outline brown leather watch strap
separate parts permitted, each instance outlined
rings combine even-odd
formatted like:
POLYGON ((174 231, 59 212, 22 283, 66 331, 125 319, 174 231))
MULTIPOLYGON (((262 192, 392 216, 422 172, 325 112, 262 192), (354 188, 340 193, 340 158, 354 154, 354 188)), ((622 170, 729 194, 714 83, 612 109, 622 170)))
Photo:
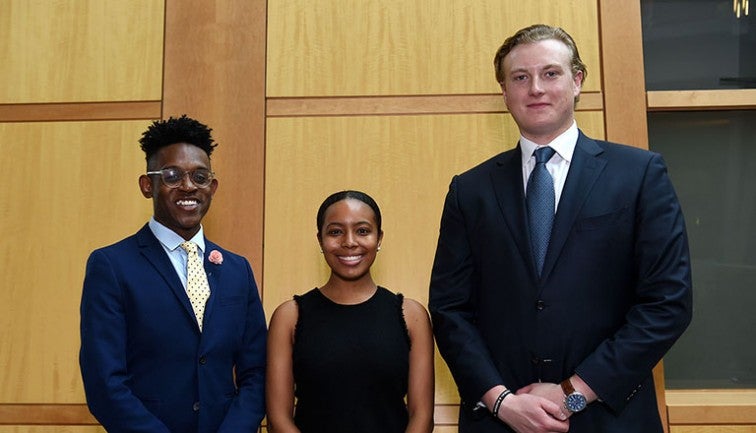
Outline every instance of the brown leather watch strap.
POLYGON ((576 391, 575 390, 569 378, 568 378, 561 382, 561 387, 565 395, 569 395, 576 391))

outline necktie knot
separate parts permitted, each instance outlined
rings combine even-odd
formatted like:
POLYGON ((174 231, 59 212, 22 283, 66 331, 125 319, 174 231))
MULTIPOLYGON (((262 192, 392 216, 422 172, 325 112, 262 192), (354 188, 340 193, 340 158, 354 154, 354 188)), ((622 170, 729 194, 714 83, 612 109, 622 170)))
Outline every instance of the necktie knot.
POLYGON ((194 253, 196 254, 198 251, 198 245, 190 241, 187 241, 180 244, 180 247, 184 250, 189 254, 194 253))
POLYGON ((536 164, 547 163, 555 153, 555 151, 552 147, 545 146, 535 150, 534 155, 536 159, 536 164))

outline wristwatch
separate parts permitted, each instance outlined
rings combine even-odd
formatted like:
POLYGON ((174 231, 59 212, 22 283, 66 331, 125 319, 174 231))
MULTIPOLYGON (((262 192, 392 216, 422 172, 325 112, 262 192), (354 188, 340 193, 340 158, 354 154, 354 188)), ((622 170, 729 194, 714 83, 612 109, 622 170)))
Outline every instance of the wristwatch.
POLYGON ((586 408, 587 402, 586 397, 581 393, 575 390, 569 378, 560 383, 563 391, 565 395, 564 404, 567 410, 571 412, 577 412, 581 411, 586 408))

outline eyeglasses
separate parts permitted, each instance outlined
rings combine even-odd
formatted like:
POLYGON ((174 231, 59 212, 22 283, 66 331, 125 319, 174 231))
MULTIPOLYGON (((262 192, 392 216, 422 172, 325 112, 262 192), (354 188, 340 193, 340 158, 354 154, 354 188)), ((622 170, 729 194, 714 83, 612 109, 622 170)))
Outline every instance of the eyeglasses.
POLYGON ((183 182, 184 177, 188 175, 192 183, 199 188, 205 188, 210 185, 214 177, 214 173, 207 169, 201 168, 191 171, 186 171, 176 168, 165 168, 165 169, 154 171, 148 171, 146 175, 160 175, 163 184, 170 188, 178 188, 183 182))

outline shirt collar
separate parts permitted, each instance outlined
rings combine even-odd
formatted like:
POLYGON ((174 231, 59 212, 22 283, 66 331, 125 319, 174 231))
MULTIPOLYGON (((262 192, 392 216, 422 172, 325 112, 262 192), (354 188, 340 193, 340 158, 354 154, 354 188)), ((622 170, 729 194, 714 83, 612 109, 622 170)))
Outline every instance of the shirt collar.
MULTIPOLYGON (((576 144, 578 137, 578 129, 575 121, 573 121, 572 125, 564 132, 547 145, 553 148, 560 157, 569 163, 571 160, 576 144)), ((528 161, 533 155, 534 151, 538 148, 543 146, 535 143, 522 136, 521 135, 520 140, 522 163, 526 165, 528 161)))
MULTIPOLYGON (((156 221, 153 215, 148 223, 149 227, 154 235, 155 235, 162 245, 170 251, 176 250, 185 240, 180 236, 162 224, 156 221)), ((189 241, 193 242, 198 245, 199 250, 203 252, 205 251, 205 243, 203 231, 203 228, 200 224, 200 228, 198 231, 189 241)))

